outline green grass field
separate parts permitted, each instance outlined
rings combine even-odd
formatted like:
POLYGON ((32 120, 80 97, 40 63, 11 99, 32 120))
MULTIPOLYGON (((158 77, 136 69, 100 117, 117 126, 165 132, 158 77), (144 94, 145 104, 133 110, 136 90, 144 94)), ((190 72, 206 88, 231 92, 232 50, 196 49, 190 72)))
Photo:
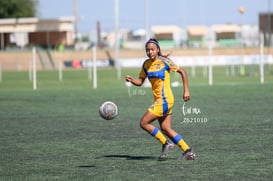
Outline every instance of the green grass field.
MULTIPOLYGON (((38 87, 36 91, 32 90, 32 83, 28 79, 28 72, 3 72, 0 88, 0 180, 131 180, 230 180, 273 180, 273 153, 272 149, 273 131, 272 101, 273 95, 273 76, 270 72, 270 66, 266 70, 265 84, 260 84, 258 74, 243 76, 225 76, 225 68, 218 67, 214 69, 214 86, 208 86, 207 77, 202 77, 202 69, 197 68, 195 77, 190 76, 191 68, 187 69, 190 81, 191 101, 187 103, 183 109, 182 94, 182 87, 173 88, 176 100, 173 112, 173 128, 182 135, 198 154, 198 158, 193 161, 186 161, 176 160, 181 156, 181 152, 177 146, 170 154, 165 161, 158 161, 158 157, 161 151, 161 146, 158 141, 139 128, 139 120, 146 109, 153 101, 150 88, 136 87, 126 88, 123 80, 117 80, 117 72, 113 69, 98 69, 98 86, 96 90, 92 89, 92 82, 87 79, 87 71, 74 70, 64 71, 63 80, 59 82, 57 71, 48 71, 38 72, 38 87), (119 106, 119 114, 116 119, 109 121, 104 120, 99 117, 98 110, 99 105, 106 100, 114 101, 119 106), (186 116, 182 113, 186 110, 186 116)), ((122 76, 129 73, 137 77, 138 69, 127 69, 122 71, 122 76)), ((178 76, 173 75, 173 81, 180 80, 178 76)), ((247 67, 247 72, 252 71, 254 67, 247 67)))

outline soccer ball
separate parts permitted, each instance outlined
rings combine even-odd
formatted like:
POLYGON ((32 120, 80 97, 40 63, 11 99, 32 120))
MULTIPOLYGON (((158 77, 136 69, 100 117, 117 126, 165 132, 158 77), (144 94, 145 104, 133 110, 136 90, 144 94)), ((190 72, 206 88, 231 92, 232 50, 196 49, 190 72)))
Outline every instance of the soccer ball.
POLYGON ((99 108, 99 113, 102 118, 106 120, 111 120, 115 118, 118 114, 118 108, 116 104, 110 101, 105 101, 107 102, 102 103, 99 108))

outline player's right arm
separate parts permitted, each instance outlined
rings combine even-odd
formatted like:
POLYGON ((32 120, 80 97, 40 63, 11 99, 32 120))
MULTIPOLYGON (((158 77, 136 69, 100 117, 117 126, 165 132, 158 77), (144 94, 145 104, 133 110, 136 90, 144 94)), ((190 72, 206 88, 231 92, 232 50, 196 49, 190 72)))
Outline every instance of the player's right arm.
POLYGON ((139 78, 136 78, 136 79, 129 75, 127 75, 126 74, 125 79, 127 82, 131 82, 133 85, 137 86, 141 86, 144 82, 146 78, 147 77, 146 72, 144 69, 144 65, 146 61, 147 63, 147 60, 146 60, 143 65, 141 70, 139 74, 139 78))
POLYGON ((126 74, 125 79, 127 82, 131 82, 133 85, 137 86, 141 86, 144 82, 145 79, 141 78, 138 78, 136 79, 129 75, 127 75, 126 74))

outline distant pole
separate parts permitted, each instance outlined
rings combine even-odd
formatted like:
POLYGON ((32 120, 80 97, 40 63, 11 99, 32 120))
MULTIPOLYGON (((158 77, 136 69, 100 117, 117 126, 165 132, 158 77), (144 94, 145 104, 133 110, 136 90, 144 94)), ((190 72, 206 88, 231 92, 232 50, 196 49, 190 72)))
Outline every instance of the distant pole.
POLYGON ((245 55, 244 57, 244 47, 243 43, 244 45, 243 36, 243 15, 245 12, 245 8, 242 6, 239 7, 239 12, 241 16, 241 21, 240 25, 241 23, 240 32, 240 48, 241 60, 241 64, 239 68, 239 74, 241 75, 245 75, 244 59, 245 55))
POLYGON ((208 72, 209 70, 208 81, 209 85, 213 85, 213 72, 212 57, 212 43, 210 39, 209 48, 209 68, 208 72))
POLYGON ((271 0, 268 0, 268 12, 267 21, 267 25, 268 33, 267 31, 268 35, 268 54, 270 54, 271 42, 271 35, 272 37, 271 32, 271 7, 270 9, 271 5, 271 0))
POLYGON ((260 83, 263 84, 264 82, 264 37, 262 33, 260 35, 260 83))
POLYGON ((208 41, 208 83, 210 86, 213 85, 213 69, 212 54, 213 38, 211 34, 209 34, 208 41))
POLYGON ((96 89, 97 87, 97 72, 96 57, 96 46, 93 46, 93 50, 92 48, 93 52, 93 89, 96 89))
POLYGON ((32 76, 33 86, 33 90, 36 90, 37 88, 37 80, 36 71, 37 73, 36 66, 36 49, 37 48, 33 47, 32 52, 32 73, 33 71, 32 76))
POLYGON ((119 0, 115 0, 115 11, 114 9, 115 15, 115 61, 116 65, 115 65, 117 69, 117 78, 120 79, 121 79, 121 63, 119 59, 119 50, 120 46, 119 33, 119 0))
POLYGON ((63 68, 61 60, 59 63, 59 81, 62 81, 63 79, 63 68))
POLYGON ((101 41, 101 28, 100 21, 97 21, 96 25, 97 33, 97 45, 95 46, 99 46, 97 47, 101 48, 101 44, 102 46, 101 41))
POLYGON ((78 0, 74 0, 74 20, 75 18, 74 23, 74 27, 75 39, 77 42, 78 32, 78 0))
POLYGON ((148 0, 144 0, 144 16, 145 20, 144 18, 145 24, 146 34, 145 38, 146 42, 150 37, 149 23, 149 19, 148 12, 149 12, 148 7, 148 3, 149 1, 148 0))

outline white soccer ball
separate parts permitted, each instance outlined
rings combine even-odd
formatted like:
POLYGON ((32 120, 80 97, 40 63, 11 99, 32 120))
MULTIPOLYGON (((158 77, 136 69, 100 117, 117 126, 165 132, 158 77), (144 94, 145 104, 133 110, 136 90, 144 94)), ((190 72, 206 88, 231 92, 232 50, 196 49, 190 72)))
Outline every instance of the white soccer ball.
POLYGON ((102 103, 99 108, 99 113, 102 118, 106 120, 111 120, 115 118, 118 114, 118 108, 116 104, 110 101, 105 101, 107 102, 102 103))

